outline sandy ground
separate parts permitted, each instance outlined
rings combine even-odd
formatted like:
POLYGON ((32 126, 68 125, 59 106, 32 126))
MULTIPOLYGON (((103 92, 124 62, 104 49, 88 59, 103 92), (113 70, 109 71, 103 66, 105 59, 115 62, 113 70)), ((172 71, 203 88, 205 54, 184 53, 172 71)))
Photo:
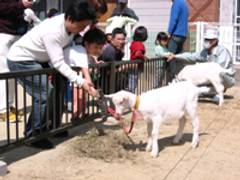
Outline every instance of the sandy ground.
POLYGON ((144 151, 146 144, 146 123, 143 121, 138 121, 129 138, 124 135, 122 129, 117 126, 110 127, 99 124, 90 123, 81 127, 75 128, 70 130, 70 137, 67 139, 50 139, 56 144, 56 148, 51 150, 41 151, 37 149, 26 147, 22 147, 14 150, 3 155, 4 160, 8 163, 9 173, 5 176, 0 178, 0 180, 29 180, 33 179, 68 180, 160 180, 164 179, 171 180, 236 180, 240 178, 240 122, 239 118, 240 112, 240 94, 239 96, 240 87, 239 85, 226 92, 224 105, 219 107, 206 99, 200 102, 198 108, 200 123, 200 144, 198 148, 192 149, 190 144, 192 135, 192 128, 190 122, 187 122, 184 132, 185 132, 182 143, 178 145, 172 145, 171 141, 177 129, 177 121, 173 121, 169 124, 163 124, 160 131, 159 144, 160 150, 159 157, 155 159, 151 157, 150 153, 144 151), (96 128, 104 129, 104 135, 99 134, 96 128))

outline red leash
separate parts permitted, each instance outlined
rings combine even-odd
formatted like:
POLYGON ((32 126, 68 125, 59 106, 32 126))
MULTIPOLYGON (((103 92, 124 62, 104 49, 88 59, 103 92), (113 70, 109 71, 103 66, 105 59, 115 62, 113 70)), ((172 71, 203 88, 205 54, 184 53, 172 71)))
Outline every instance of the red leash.
POLYGON ((122 124, 124 133, 126 134, 130 134, 133 128, 134 124, 137 119, 137 116, 136 111, 134 111, 132 112, 131 123, 129 127, 126 126, 124 122, 124 118, 123 118, 115 112, 115 110, 110 107, 108 107, 107 110, 112 116, 122 124))
POLYGON ((127 127, 124 122, 124 119, 120 116, 122 115, 117 114, 114 109, 110 108, 112 107, 107 107, 107 111, 117 120, 122 123, 124 132, 126 133, 124 134, 130 134, 133 128, 135 122, 140 116, 141 118, 141 114, 138 113, 138 111, 140 103, 140 96, 137 96, 136 98, 136 102, 133 108, 132 109, 132 114, 130 127, 127 127))

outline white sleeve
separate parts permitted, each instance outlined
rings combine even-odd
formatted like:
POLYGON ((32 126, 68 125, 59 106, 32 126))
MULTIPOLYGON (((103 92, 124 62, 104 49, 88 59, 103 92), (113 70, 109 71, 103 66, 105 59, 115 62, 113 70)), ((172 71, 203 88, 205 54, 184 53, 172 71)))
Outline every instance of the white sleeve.
POLYGON ((60 44, 56 39, 55 34, 50 34, 43 37, 43 40, 45 47, 50 59, 50 61, 54 68, 58 70, 58 71, 72 82, 74 82, 81 86, 84 82, 85 81, 82 77, 77 75, 77 73, 73 70, 71 68, 64 60, 63 49, 60 45, 60 44))
POLYGON ((64 56, 66 61, 70 66, 75 67, 88 68, 89 61, 88 60, 88 56, 86 50, 83 46, 79 45, 74 45, 76 46, 68 47, 68 48, 64 50, 64 56))

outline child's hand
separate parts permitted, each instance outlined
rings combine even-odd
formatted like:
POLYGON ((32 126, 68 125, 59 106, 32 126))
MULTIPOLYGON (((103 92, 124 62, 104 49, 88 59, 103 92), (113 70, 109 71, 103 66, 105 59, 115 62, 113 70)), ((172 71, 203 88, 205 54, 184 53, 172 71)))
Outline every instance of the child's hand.
POLYGON ((172 53, 168 53, 162 56, 165 60, 166 60, 172 56, 174 54, 172 53))
POLYGON ((173 54, 169 55, 169 57, 167 58, 167 62, 169 62, 173 60, 175 60, 176 57, 175 54, 173 54))
POLYGON ((105 62, 101 60, 99 61, 97 61, 96 64, 103 64, 105 62))
POLYGON ((172 36, 171 34, 168 34, 168 40, 170 40, 172 36))
POLYGON ((82 86, 85 91, 86 89, 87 93, 88 93, 92 96, 97 97, 98 92, 97 91, 93 86, 93 84, 91 82, 85 81, 82 86))
POLYGON ((33 5, 33 1, 26 0, 22 0, 22 3, 25 8, 28 8, 32 6, 33 5))
POLYGON ((144 56, 144 61, 148 61, 150 59, 148 57, 144 56))
POLYGON ((89 94, 94 97, 99 98, 100 96, 98 91, 92 86, 90 86, 90 89, 89 94))

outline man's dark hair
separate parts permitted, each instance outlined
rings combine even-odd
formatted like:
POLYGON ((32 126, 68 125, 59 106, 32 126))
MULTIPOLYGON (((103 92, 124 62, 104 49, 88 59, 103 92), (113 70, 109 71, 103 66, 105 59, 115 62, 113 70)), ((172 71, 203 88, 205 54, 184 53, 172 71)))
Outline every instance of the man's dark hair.
POLYGON ((60 11, 54 8, 52 8, 50 9, 49 10, 47 14, 47 17, 50 18, 57 15, 59 12, 60 11))
POLYGON ((105 14, 107 12, 108 8, 106 1, 107 0, 98 0, 101 5, 99 6, 101 7, 96 7, 96 12, 100 12, 101 14, 105 14))
POLYGON ((168 39, 168 35, 164 32, 159 32, 157 35, 155 42, 155 44, 159 44, 157 43, 162 40, 167 41, 168 39))
POLYGON ((93 28, 95 29, 91 29, 86 32, 83 37, 82 44, 84 45, 85 42, 91 43, 95 43, 99 45, 102 45, 106 43, 106 37, 105 33, 101 30, 97 28, 93 28))
POLYGON ((147 40, 148 36, 148 34, 147 30, 144 26, 140 26, 136 28, 133 36, 133 40, 135 41, 139 41, 143 42, 147 40))
POLYGON ((65 19, 69 18, 70 20, 74 22, 76 21, 91 20, 95 20, 96 16, 95 10, 93 6, 87 2, 83 2, 83 1, 76 0, 70 5, 65 14, 65 19))
POLYGON ((118 34, 123 34, 126 38, 126 33, 124 29, 122 28, 115 28, 114 30, 113 28, 112 34, 112 38, 116 38, 114 37, 118 34))

